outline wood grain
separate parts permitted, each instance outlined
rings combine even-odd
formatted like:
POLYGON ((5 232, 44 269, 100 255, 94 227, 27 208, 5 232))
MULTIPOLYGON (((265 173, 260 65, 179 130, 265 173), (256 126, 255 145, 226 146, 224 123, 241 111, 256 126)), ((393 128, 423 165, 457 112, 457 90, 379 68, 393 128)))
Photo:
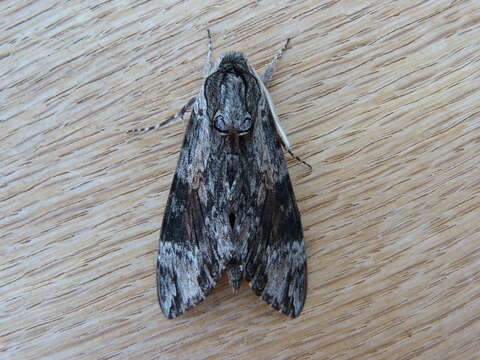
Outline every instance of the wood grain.
POLYGON ((479 1, 391 1, 178 1, 9 1, 0 2, 0 164, 0 359, 479 359, 480 355, 480 5, 479 1), (270 92, 295 152, 314 166, 311 174, 290 159, 290 170, 304 224, 309 266, 309 290, 303 314, 293 321, 271 310, 243 284, 238 296, 233 296, 225 278, 206 301, 176 320, 165 320, 157 303, 155 285, 155 255, 162 216, 185 127, 178 121, 145 136, 126 136, 126 130, 155 124, 174 113, 199 90, 206 49, 206 28, 213 32, 215 54, 232 49, 243 50, 258 69, 267 63, 289 35, 294 38, 274 77, 270 92))

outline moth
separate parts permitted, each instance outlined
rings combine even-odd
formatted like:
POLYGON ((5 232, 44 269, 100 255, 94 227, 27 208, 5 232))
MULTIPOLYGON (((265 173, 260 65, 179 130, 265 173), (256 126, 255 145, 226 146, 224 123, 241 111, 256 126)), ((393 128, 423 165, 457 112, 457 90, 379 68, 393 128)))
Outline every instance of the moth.
POLYGON ((159 303, 165 316, 171 318, 178 316, 204 299, 212 291, 224 270, 235 293, 239 290, 241 278, 246 279, 254 292, 274 308, 292 317, 298 316, 303 307, 306 294, 306 259, 301 219, 284 157, 284 149, 290 152, 288 141, 280 125, 266 86, 272 78, 274 67, 288 46, 288 41, 266 67, 263 73, 259 76, 242 52, 226 52, 213 65, 211 37, 208 31, 209 44, 201 92, 189 101, 176 115, 155 126, 130 131, 135 132, 155 129, 183 115, 191 108, 191 115, 185 135, 164 215, 160 236, 157 263, 157 290, 159 303))

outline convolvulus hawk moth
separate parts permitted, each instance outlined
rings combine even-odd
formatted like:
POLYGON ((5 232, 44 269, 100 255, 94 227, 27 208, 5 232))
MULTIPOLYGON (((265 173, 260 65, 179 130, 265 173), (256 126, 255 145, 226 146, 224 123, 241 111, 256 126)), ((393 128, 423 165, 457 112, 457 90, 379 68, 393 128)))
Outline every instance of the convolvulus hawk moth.
POLYGON ((192 110, 165 211, 160 237, 157 264, 157 286, 159 303, 164 314, 169 318, 176 317, 205 298, 213 288, 225 269, 234 292, 239 289, 241 279, 246 278, 255 293, 276 309, 292 317, 297 316, 303 308, 306 292, 306 259, 301 221, 283 153, 284 148, 289 151, 288 141, 279 123, 266 86, 272 77, 274 67, 287 47, 289 41, 270 62, 261 76, 248 63, 244 53, 228 52, 220 56, 214 65, 211 61, 212 52, 210 32, 209 45, 203 85, 199 94, 188 102, 179 113, 159 125, 130 131, 135 132, 154 129, 184 115, 188 108, 192 110))

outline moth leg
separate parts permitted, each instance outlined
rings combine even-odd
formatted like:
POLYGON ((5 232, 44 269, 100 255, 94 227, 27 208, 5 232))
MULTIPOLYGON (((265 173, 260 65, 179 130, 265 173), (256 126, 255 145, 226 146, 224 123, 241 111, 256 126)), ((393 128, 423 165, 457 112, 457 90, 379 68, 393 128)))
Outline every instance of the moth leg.
POLYGON ((290 38, 288 38, 285 43, 283 47, 281 49, 266 66, 264 71, 261 76, 261 79, 265 85, 266 86, 271 80, 273 75, 274 69, 276 65, 283 55, 287 48, 290 41, 290 38))
POLYGON ((134 129, 128 130, 127 133, 145 132, 148 131, 152 130, 157 129, 175 120, 180 117, 182 120, 184 115, 189 109, 190 109, 195 102, 197 97, 193 97, 182 107, 180 111, 175 114, 162 122, 156 125, 144 128, 134 129))
POLYGON ((294 158, 299 162, 307 166, 310 170, 310 171, 312 170, 312 166, 308 163, 293 153, 289 148, 285 148, 286 151, 294 158))
POLYGON ((207 29, 208 43, 208 49, 206 62, 204 68, 204 75, 205 77, 208 76, 213 66, 212 61, 212 39, 211 34, 209 29, 207 29))
POLYGON ((265 95, 268 105, 268 106, 273 118, 277 132, 281 139, 282 144, 287 151, 289 151, 290 145, 286 134, 280 123, 279 119, 274 109, 272 100, 268 91, 266 87, 272 78, 275 66, 281 58, 288 47, 289 41, 290 43, 290 38, 288 38, 283 46, 280 50, 267 65, 261 76, 259 76, 253 68, 253 71, 256 77, 261 80, 260 85, 265 95))

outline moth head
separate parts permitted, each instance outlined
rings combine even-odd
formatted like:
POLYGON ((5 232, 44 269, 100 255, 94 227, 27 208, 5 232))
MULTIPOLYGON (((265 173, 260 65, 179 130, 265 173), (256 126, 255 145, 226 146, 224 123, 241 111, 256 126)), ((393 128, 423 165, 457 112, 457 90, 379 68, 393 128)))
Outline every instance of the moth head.
POLYGON ((236 135, 241 136, 250 133, 253 129, 257 113, 259 100, 261 95, 261 91, 256 78, 250 71, 245 56, 237 52, 232 53, 228 53, 221 58, 212 74, 206 79, 204 90, 207 106, 207 113, 213 127, 220 135, 236 135))

